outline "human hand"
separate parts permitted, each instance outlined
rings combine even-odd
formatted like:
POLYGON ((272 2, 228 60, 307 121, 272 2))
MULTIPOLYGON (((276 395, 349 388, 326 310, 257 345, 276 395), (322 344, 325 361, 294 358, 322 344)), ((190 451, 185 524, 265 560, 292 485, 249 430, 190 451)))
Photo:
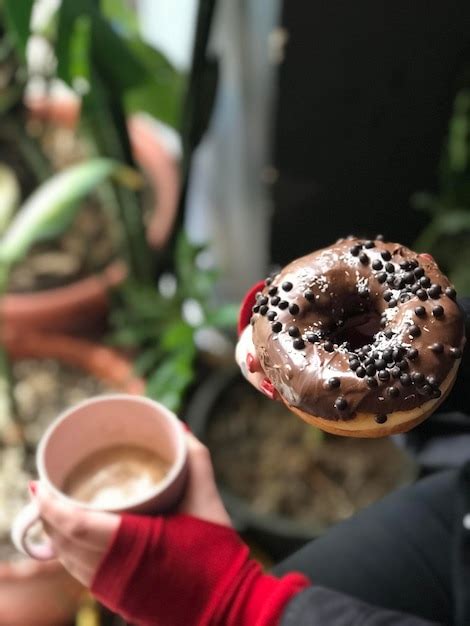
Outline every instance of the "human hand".
POLYGON ((278 399, 279 395, 271 382, 266 376, 256 355, 255 347, 253 343, 252 334, 252 327, 249 323, 243 330, 240 335, 236 346, 235 359, 243 375, 253 386, 271 399, 278 399))
MULTIPOLYGON (((53 547, 58 559, 69 572, 86 587, 90 587, 99 566, 120 526, 120 516, 110 513, 89 511, 69 503, 53 495, 39 483, 35 483, 35 493, 45 530, 52 542, 53 547)), ((206 447, 191 434, 187 432, 188 454, 188 482, 183 499, 178 507, 178 511, 211 522, 231 527, 230 517, 224 507, 216 486, 209 452, 206 447)))

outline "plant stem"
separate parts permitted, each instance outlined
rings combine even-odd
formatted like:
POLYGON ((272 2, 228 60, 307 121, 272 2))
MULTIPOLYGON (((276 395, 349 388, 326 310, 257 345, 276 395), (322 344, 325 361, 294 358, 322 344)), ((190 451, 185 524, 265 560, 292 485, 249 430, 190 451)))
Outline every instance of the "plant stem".
MULTIPOLYGON (((92 88, 89 93, 84 99, 83 107, 84 121, 100 154, 134 166, 127 129, 125 115, 122 105, 120 94, 115 94, 111 85, 106 84, 106 79, 96 68, 93 73, 92 88)), ((141 281, 150 281, 153 274, 153 260, 146 239, 141 206, 135 192, 120 185, 113 185, 114 192, 118 205, 120 218, 125 240, 124 250, 129 266, 131 277, 141 281)))
POLYGON ((21 155, 34 174, 38 181, 45 181, 52 173, 50 165, 44 155, 41 151, 37 143, 25 130, 23 121, 9 114, 6 119, 6 125, 12 138, 15 142, 21 155))

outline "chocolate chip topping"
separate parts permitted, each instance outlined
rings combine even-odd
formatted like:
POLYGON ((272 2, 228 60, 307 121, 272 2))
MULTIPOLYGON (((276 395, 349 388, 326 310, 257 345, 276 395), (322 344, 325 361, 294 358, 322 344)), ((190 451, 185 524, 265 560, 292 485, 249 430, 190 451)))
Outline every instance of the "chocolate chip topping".
POLYGON ((290 263, 263 288, 253 308, 253 340, 264 371, 278 391, 291 404, 308 413, 326 419, 353 419, 356 412, 386 417, 398 410, 411 410, 441 394, 435 378, 442 382, 461 355, 464 342, 462 313, 454 301, 455 291, 430 258, 421 257, 401 245, 375 240, 373 246, 366 246, 367 240, 353 239, 340 240, 336 244, 290 263), (359 331, 361 323, 375 319, 363 339, 359 331))
POLYGON ((341 383, 340 378, 336 377, 330 377, 332 378, 328 379, 327 384, 328 388, 333 389, 339 388, 341 383))

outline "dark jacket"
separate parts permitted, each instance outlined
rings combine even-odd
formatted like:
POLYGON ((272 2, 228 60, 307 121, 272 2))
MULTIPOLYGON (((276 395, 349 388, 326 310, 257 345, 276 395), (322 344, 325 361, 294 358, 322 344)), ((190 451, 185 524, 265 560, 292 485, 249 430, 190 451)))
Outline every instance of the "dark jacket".
POLYGON ((432 622, 400 612, 376 607, 363 602, 345 594, 329 589, 314 585, 298 595, 288 604, 279 626, 436 626, 438 622, 432 622))

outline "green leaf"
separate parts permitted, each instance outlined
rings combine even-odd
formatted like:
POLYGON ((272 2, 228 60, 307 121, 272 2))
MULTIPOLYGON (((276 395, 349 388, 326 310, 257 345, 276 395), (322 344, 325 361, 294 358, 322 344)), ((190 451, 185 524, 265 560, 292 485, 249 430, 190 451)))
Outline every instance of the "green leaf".
POLYGON ((186 82, 185 76, 176 70, 165 55, 143 40, 140 35, 139 27, 135 12, 129 8, 128 3, 122 0, 102 0, 101 7, 104 15, 110 18, 110 22, 113 29, 125 42, 129 50, 147 72, 147 79, 138 85, 127 89, 124 95, 127 113, 144 111, 173 127, 179 127, 181 110, 186 82))
POLYGON ((72 72, 70 34, 75 30, 75 22, 84 16, 89 19, 92 33, 92 58, 99 70, 105 72, 109 80, 118 92, 122 90, 143 83, 148 77, 146 71, 139 62, 129 50, 123 37, 118 35, 100 13, 93 0, 82 0, 78 2, 74 0, 63 0, 59 10, 59 16, 56 46, 56 53, 58 61, 58 76, 73 87, 74 76, 72 72))
POLYGON ((20 198, 20 189, 18 181, 13 170, 5 164, 0 163, 0 236, 7 226, 13 213, 17 206, 20 198))
POLYGON ((32 10, 35 0, 3 0, 3 6, 8 27, 13 37, 15 45, 22 60, 26 63, 26 48, 30 33, 30 26, 32 10))
POLYGON ((165 351, 170 352, 176 349, 177 350, 194 343, 193 334, 194 336, 194 329, 188 324, 182 320, 177 320, 173 322, 170 322, 162 335, 161 342, 161 346, 165 351))
POLYGON ((167 89, 158 90, 154 84, 148 83, 130 89, 124 94, 125 108, 128 113, 137 113, 142 112, 147 113, 160 121, 179 131, 181 115, 181 103, 179 85, 174 85, 167 89))
POLYGON ((455 236, 460 234, 464 231, 470 230, 470 210, 464 209, 449 209, 436 215, 429 225, 424 229, 414 244, 414 248, 420 251, 428 251, 432 250, 442 236, 455 236))
POLYGON ((139 26, 136 11, 132 9, 126 0, 101 0, 101 9, 103 13, 111 22, 114 29, 122 32, 127 36, 137 36, 139 33, 139 26))
MULTIPOLYGON (((93 67, 91 89, 83 99, 82 116, 82 127, 87 130, 99 154, 104 155, 127 164, 133 164, 132 153, 127 128, 125 112, 123 108, 121 94, 115 91, 112 85, 108 82, 108 77, 99 73, 96 67, 93 67)), ((144 222, 142 216, 142 204, 139 197, 133 191, 121 186, 113 185, 112 190, 119 216, 118 223, 122 230, 122 254, 127 263, 130 276, 141 281, 149 281, 153 275, 153 258, 146 239, 144 222)))
POLYGON ((85 81, 89 86, 91 78, 91 22, 88 16, 84 15, 78 17, 75 21, 70 37, 69 50, 70 50, 69 61, 69 72, 72 77, 74 87, 80 91, 78 80, 85 81))
POLYGON ((196 257, 204 250, 206 246, 192 244, 189 239, 186 232, 182 230, 177 237, 175 253, 175 260, 176 272, 179 285, 182 291, 188 296, 193 293, 193 281, 196 273, 199 271, 196 265, 196 257))
POLYGON ((130 112, 137 112, 142 111, 146 112, 174 128, 179 128, 180 124, 182 103, 186 82, 185 76, 177 71, 163 54, 137 37, 126 40, 129 47, 147 70, 149 78, 146 82, 127 90, 125 95, 126 109, 130 112))
POLYGON ((168 318, 173 310, 173 304, 161 296, 155 286, 132 281, 126 281, 119 291, 124 307, 134 315, 139 318, 144 319, 151 319, 158 321, 163 318, 168 318))
POLYGON ((147 382, 146 394, 162 403, 171 410, 176 412, 180 409, 185 392, 194 377, 194 369, 193 365, 195 354, 195 346, 189 345, 185 349, 171 355, 152 373, 147 382))
POLYGON ((59 234, 69 225, 76 212, 78 201, 82 199, 107 177, 118 172, 122 166, 108 159, 95 158, 85 163, 73 166, 57 174, 39 187, 28 199, 17 213, 12 223, 0 243, 0 262, 9 263, 15 262, 22 258, 32 244, 41 239, 59 234))
POLYGON ((149 349, 145 350, 135 358, 133 364, 134 370, 137 374, 141 376, 145 376, 152 370, 156 368, 162 356, 161 352, 157 349, 149 349))
POLYGON ((453 210, 449 210, 437 216, 435 220, 437 230, 440 234, 451 235, 460 234, 462 230, 468 230, 470 227, 470 209, 455 209, 453 210))
POLYGON ((140 324, 139 325, 133 324, 131 320, 127 319, 127 323, 121 325, 118 329, 114 331, 108 339, 108 343, 116 347, 127 348, 137 348, 142 344, 147 342, 153 338, 153 333, 151 329, 144 327, 140 324))
POLYGON ((210 326, 218 328, 235 328, 239 313, 240 306, 237 304, 227 304, 210 311, 206 315, 206 326, 210 326))
POLYGON ((125 12, 119 9, 121 3, 109 0, 106 4, 104 13, 100 12, 92 0, 83 0, 79 3, 74 0, 63 0, 59 13, 57 37, 55 49, 58 62, 58 76, 72 87, 77 76, 77 65, 73 59, 80 47, 77 37, 84 40, 79 28, 77 33, 76 21, 86 17, 90 24, 91 36, 88 42, 84 43, 81 52, 84 57, 91 55, 94 70, 104 77, 115 93, 121 95, 125 102, 128 112, 138 110, 147 112, 173 127, 178 127, 184 82, 181 74, 177 72, 165 56, 141 40, 136 33, 129 35, 133 30, 124 16, 125 12), (114 18, 110 23, 104 16, 111 14, 114 18), (126 20, 122 26, 120 20, 126 20))

